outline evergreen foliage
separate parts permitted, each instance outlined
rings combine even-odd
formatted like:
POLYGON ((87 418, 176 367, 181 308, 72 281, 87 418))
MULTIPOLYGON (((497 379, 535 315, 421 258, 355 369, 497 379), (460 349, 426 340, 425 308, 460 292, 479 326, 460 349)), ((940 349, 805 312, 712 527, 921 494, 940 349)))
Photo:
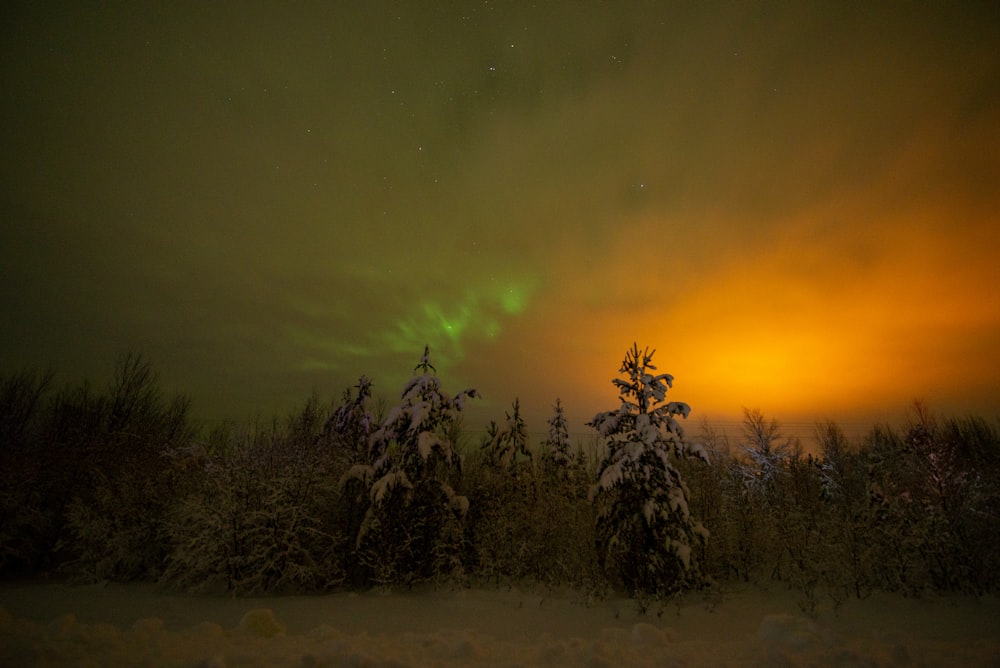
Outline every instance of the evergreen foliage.
POLYGON ((918 403, 903 426, 875 425, 863 436, 850 440, 834 422, 817 425, 812 456, 758 409, 744 410, 744 430, 731 450, 727 436, 703 424, 700 448, 687 442, 677 417, 687 417, 687 404, 666 401, 671 376, 654 372, 651 352, 632 347, 614 384, 621 396, 618 410, 598 414, 592 421, 606 455, 588 457, 571 449, 562 404, 557 401, 539 457, 532 457, 518 401, 480 447, 460 458, 461 410, 476 391, 445 395, 426 351, 398 403, 377 420, 371 381, 363 377, 330 406, 313 397, 288 419, 220 427, 203 436, 190 424, 186 398, 163 396, 148 361, 132 354, 120 360, 113 379, 102 391, 88 384, 52 390, 52 374, 19 373, 0 379, 0 574, 6 577, 66 572, 94 581, 155 581, 191 589, 244 593, 325 591, 334 588, 403 585, 441 579, 572 588, 588 596, 620 585, 642 602, 700 584, 703 576, 780 584, 795 591, 803 612, 814 615, 820 604, 884 591, 918 595, 928 592, 992 593, 1000 586, 1000 436, 997 423, 978 417, 939 418, 918 403), (713 532, 706 542, 694 516, 713 532))
POLYGON ((368 460, 370 439, 377 426, 377 421, 369 407, 372 394, 373 382, 365 376, 361 376, 354 388, 358 392, 353 396, 350 388, 344 392, 341 404, 335 409, 327 420, 319 437, 320 444, 330 459, 330 479, 339 482, 337 498, 326 511, 331 531, 346 547, 338 551, 337 558, 341 559, 348 584, 357 587, 363 586, 367 580, 367 570, 360 562, 358 553, 353 547, 368 508, 367 488, 363 485, 364 480, 348 475, 356 467, 365 465, 368 460))
MULTIPOLYGON (((551 469, 551 461, 537 466, 527 445, 527 434, 519 412, 519 405, 516 400, 502 431, 494 423, 487 433, 463 482, 470 498, 468 529, 471 564, 476 575, 491 584, 533 582, 549 587, 571 586, 591 591, 598 588, 595 555, 593 551, 593 511, 585 502, 587 483, 581 460, 567 462, 559 470, 551 469)), ((569 447, 567 431, 565 447, 569 447)))
POLYGON ((631 595, 666 597, 702 583, 702 574, 694 548, 707 540, 708 532, 689 512, 689 491, 674 463, 678 458, 697 458, 709 461, 702 447, 688 441, 676 416, 687 417, 691 409, 682 402, 663 402, 674 378, 668 374, 653 375, 652 350, 640 351, 636 343, 627 353, 619 371, 625 378, 612 380, 619 391, 620 405, 617 410, 600 413, 589 423, 607 443, 607 454, 599 466, 592 496, 598 504, 597 535, 599 557, 607 573, 617 576, 631 595))
POLYGON ((367 463, 354 466, 345 477, 344 486, 360 483, 367 496, 367 509, 356 538, 356 549, 360 560, 369 570, 373 581, 381 585, 408 584, 439 577, 461 575, 462 520, 468 509, 468 499, 455 493, 453 484, 461 470, 461 462, 449 434, 467 400, 478 397, 477 390, 467 389, 452 397, 445 394, 429 360, 429 347, 425 347, 424 353, 411 378, 402 391, 400 404, 391 409, 381 425, 371 435, 367 463))
POLYGON ((512 411, 506 413, 505 425, 501 430, 492 420, 487 432, 487 438, 482 445, 484 452, 485 463, 490 466, 513 468, 520 463, 532 460, 532 454, 528 447, 528 439, 526 425, 520 414, 519 400, 515 398, 512 407, 512 411))
POLYGON ((550 476, 565 478, 571 475, 572 469, 577 462, 571 454, 570 449, 569 427, 561 401, 557 397, 553 410, 553 415, 548 421, 549 430, 547 438, 543 444, 545 448, 542 459, 543 467, 550 476))

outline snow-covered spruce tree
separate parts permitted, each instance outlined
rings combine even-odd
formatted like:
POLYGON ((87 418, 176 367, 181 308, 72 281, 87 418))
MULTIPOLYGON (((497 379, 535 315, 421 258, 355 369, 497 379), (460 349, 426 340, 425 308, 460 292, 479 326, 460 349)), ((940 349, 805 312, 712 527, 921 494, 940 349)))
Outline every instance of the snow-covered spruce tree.
POLYGON ((642 350, 635 344, 626 354, 620 372, 625 378, 612 380, 621 395, 618 410, 598 413, 588 425, 596 429, 606 445, 607 453, 599 466, 591 497, 598 505, 596 538, 599 560, 608 576, 619 580, 629 594, 642 600, 648 597, 662 598, 702 584, 703 579, 693 546, 707 539, 708 531, 690 515, 688 505, 689 491, 673 462, 680 458, 696 458, 708 462, 707 454, 700 445, 688 441, 676 416, 687 417, 691 408, 683 402, 664 402, 667 390, 672 386, 673 377, 668 374, 653 375, 652 357, 655 351, 642 350))
POLYGON ((391 408, 381 425, 371 434, 368 463, 353 466, 343 479, 343 487, 360 483, 367 492, 368 507, 356 539, 357 557, 369 569, 371 580, 380 585, 405 584, 461 573, 462 519, 468 509, 468 500, 454 493, 452 478, 460 472, 460 459, 448 435, 466 400, 480 396, 475 389, 466 389, 453 397, 445 394, 429 360, 429 347, 425 347, 423 355, 402 392, 400 404, 391 408))
MULTIPOLYGON (((371 435, 378 426, 377 420, 369 408, 373 383, 365 376, 361 376, 355 388, 358 392, 353 396, 351 388, 345 390, 341 404, 331 413, 318 437, 319 442, 329 464, 329 472, 333 480, 343 481, 346 474, 355 466, 368 463, 368 454, 371 435)), ((343 563, 347 581, 354 586, 362 586, 366 578, 366 570, 358 563, 357 554, 353 547, 368 507, 368 490, 359 479, 355 478, 348 484, 339 485, 339 502, 329 508, 327 518, 331 533, 335 538, 335 558, 343 563)))
POLYGON ((366 457, 370 437, 376 426, 374 417, 368 407, 368 403, 371 397, 373 384, 370 379, 363 375, 359 379, 357 385, 344 391, 341 405, 335 408, 326 421, 318 437, 319 442, 329 452, 334 470, 341 469, 341 474, 355 464, 362 463, 366 457), (352 389, 357 389, 357 394, 352 396, 352 389))

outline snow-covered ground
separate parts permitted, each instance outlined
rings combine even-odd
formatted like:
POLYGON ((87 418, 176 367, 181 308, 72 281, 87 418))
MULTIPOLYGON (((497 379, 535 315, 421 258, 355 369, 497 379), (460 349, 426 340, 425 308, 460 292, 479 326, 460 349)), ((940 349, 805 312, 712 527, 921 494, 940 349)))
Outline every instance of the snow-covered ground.
POLYGON ((802 615, 793 595, 782 588, 730 587, 715 606, 696 595, 661 611, 639 615, 634 603, 620 598, 586 602, 578 594, 477 590, 347 594, 308 597, 234 598, 170 594, 148 586, 77 586, 47 583, 7 583, 0 586, 0 666, 513 666, 1000 666, 1000 602, 997 598, 937 597, 917 599, 880 595, 846 603, 837 610, 822 605, 815 620, 802 615))

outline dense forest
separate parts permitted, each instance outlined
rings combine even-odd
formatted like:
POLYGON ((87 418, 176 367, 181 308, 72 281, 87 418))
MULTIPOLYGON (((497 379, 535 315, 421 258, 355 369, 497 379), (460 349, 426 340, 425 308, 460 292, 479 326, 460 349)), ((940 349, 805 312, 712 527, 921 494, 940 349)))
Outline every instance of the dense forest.
POLYGON ((652 353, 632 347, 614 383, 622 396, 616 409, 594 416, 592 441, 571 444, 562 404, 556 400, 545 441, 530 443, 518 402, 474 442, 463 430, 462 409, 478 392, 446 393, 426 350, 395 404, 373 399, 371 382, 363 377, 334 402, 312 397, 290 417, 199 430, 184 397, 165 397, 148 360, 133 354, 122 359, 106 389, 85 384, 54 389, 52 374, 21 372, 0 379, 0 575, 11 577, 65 576, 94 581, 152 581, 187 590, 250 593, 316 592, 431 583, 450 586, 527 584, 572 589, 589 598, 624 590, 643 604, 695 588, 711 592, 727 581, 757 581, 793 589, 804 612, 882 590, 916 596, 927 591, 996 592, 1000 583, 1000 442, 997 422, 978 417, 940 417, 916 403, 905 425, 875 425, 861 438, 848 439, 836 423, 817 424, 812 454, 758 409, 745 409, 742 434, 731 441, 706 425, 681 427, 687 405, 664 400, 672 377, 653 373, 652 353))

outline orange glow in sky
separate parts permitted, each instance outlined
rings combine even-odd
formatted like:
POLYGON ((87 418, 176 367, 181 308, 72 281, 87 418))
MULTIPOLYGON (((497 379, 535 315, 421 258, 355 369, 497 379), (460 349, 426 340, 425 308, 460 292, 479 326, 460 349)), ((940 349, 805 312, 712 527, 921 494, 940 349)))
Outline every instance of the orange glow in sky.
MULTIPOLYGON (((701 415, 730 420, 738 417, 742 407, 759 407, 788 419, 812 421, 828 418, 854 419, 901 414, 914 399, 934 398, 943 410, 994 411, 1000 355, 1000 283, 993 250, 1000 241, 1000 226, 992 224, 992 213, 966 213, 966 224, 978 226, 974 238, 948 231, 953 213, 929 203, 916 203, 910 211, 879 211, 879 219, 868 226, 854 221, 867 215, 861 206, 836 210, 851 223, 846 234, 830 224, 827 239, 817 230, 836 217, 828 211, 780 227, 791 232, 768 240, 758 248, 702 260, 675 251, 686 246, 685 239, 657 239, 658 220, 629 225, 642 232, 617 244, 610 265, 619 268, 610 284, 607 272, 581 279, 579 269, 555 272, 573 278, 553 289, 554 300, 543 307, 554 311, 544 321, 581 323, 566 341, 560 328, 541 334, 540 355, 521 349, 519 358, 572 388, 576 403, 597 410, 612 409, 617 401, 610 382, 630 337, 657 350, 659 369, 675 375, 674 399, 686 401, 701 415), (968 389, 983 393, 977 402, 968 389), (657 275, 658 262, 666 269, 657 275)), ((550 395, 561 389, 557 382, 543 385, 550 395)), ((544 396, 528 389, 531 399, 544 404, 544 396)), ((514 357, 501 364, 519 364, 514 357)))

